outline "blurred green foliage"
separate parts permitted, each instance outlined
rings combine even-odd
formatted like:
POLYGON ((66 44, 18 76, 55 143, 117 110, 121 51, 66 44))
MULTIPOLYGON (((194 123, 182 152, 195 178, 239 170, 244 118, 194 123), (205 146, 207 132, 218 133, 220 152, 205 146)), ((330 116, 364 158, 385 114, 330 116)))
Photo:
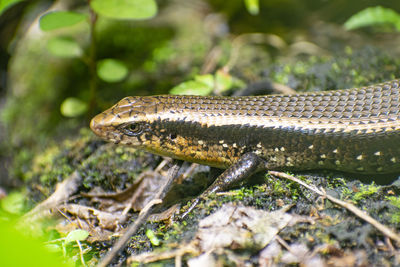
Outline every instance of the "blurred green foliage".
POLYGON ((62 114, 67 117, 76 117, 86 112, 88 108, 87 103, 77 98, 71 97, 67 97, 62 103, 60 109, 62 114))
POLYGON ((5 11, 13 5, 23 0, 1 0, 0 3, 0 15, 5 11))
POLYGON ((259 12, 259 0, 244 0, 244 1, 246 8, 250 14, 255 15, 257 15, 259 12))
POLYGON ((57 35, 57 37, 50 39, 47 45, 47 48, 50 53, 55 56, 63 58, 71 58, 80 57, 83 53, 82 49, 76 41, 70 37, 66 37, 64 36, 58 37, 57 35))
POLYGON ((363 27, 370 26, 379 26, 386 25, 393 26, 396 30, 400 32, 400 14, 393 10, 389 8, 385 8, 381 6, 377 6, 368 8, 367 8, 357 13, 352 16, 346 21, 344 25, 347 30, 351 30, 356 29, 363 27))
POLYGON ((55 11, 53 12, 49 12, 40 17, 39 24, 41 30, 45 31, 49 31, 58 29, 71 26, 76 24, 86 19, 88 17, 85 15, 80 13, 68 11, 55 11))
POLYGON ((32 267, 67 266, 73 266, 72 262, 67 263, 68 259, 62 257, 61 254, 57 254, 52 252, 46 248, 43 238, 33 237, 38 235, 27 231, 28 227, 24 231, 16 228, 19 222, 16 218, 8 216, 6 218, 4 212, 0 207, 0 251, 1 265, 9 267, 32 266, 32 267))
POLYGON ((121 0, 117 1, 113 0, 91 0, 90 3, 91 8, 98 14, 102 16, 114 19, 124 19, 122 20, 131 19, 147 19, 152 17, 156 15, 157 11, 157 3, 153 0, 121 0))
POLYGON ((127 75, 128 74, 128 70, 124 63, 122 61, 114 59, 104 59, 100 61, 99 61, 97 65, 97 73, 98 75, 102 80, 110 83, 122 81, 127 75))
POLYGON ((123 62, 113 59, 104 59, 100 62, 97 62, 97 58, 96 27, 99 15, 112 19, 135 20, 152 18, 157 12, 157 6, 155 1, 151 0, 128 0, 120 1, 98 0, 88 1, 89 7, 89 15, 71 11, 54 11, 48 12, 41 16, 39 20, 40 29, 44 31, 52 31, 72 26, 84 20, 88 17, 89 27, 89 42, 88 51, 85 55, 82 48, 71 36, 56 36, 50 39, 47 46, 50 53, 61 58, 80 58, 87 66, 89 70, 88 81, 88 87, 89 93, 87 101, 88 103, 88 108, 77 109, 73 112, 64 113, 66 104, 61 106, 61 114, 67 117, 76 117, 84 114, 88 110, 91 115, 97 101, 97 78, 99 77, 106 82, 115 82, 120 81, 127 76, 128 70, 123 62))

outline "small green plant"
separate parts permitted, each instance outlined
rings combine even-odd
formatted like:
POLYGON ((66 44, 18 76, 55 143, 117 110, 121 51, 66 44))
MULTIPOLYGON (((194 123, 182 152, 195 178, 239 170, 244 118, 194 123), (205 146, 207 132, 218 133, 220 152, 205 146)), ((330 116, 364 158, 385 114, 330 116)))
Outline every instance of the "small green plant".
POLYGON ((157 6, 155 0, 126 0, 122 1, 110 0, 88 0, 89 10, 88 14, 72 11, 64 11, 58 10, 49 12, 41 16, 39 22, 40 29, 45 32, 53 31, 68 27, 85 22, 89 23, 90 39, 90 43, 88 53, 86 54, 80 44, 76 40, 69 36, 61 36, 57 35, 48 41, 47 48, 50 53, 55 56, 65 58, 76 58, 80 59, 87 65, 90 74, 89 81, 89 98, 87 102, 73 97, 66 98, 61 105, 60 111, 64 116, 71 117, 77 117, 87 112, 92 113, 93 109, 96 104, 96 97, 98 78, 104 82, 113 83, 122 81, 128 74, 128 70, 125 64, 120 60, 109 58, 97 61, 96 54, 96 27, 99 16, 117 20, 138 20, 151 18, 157 14, 157 6))
POLYGON ((363 10, 357 13, 352 16, 345 22, 344 27, 348 30, 358 29, 359 28, 369 26, 388 25, 392 25, 396 30, 400 32, 400 14, 389 8, 385 8, 381 6, 377 6, 375 7, 370 7, 363 10))
MULTIPOLYGON (((65 259, 67 255, 67 250, 70 251, 76 250, 76 246, 80 252, 76 254, 79 255, 79 260, 83 266, 87 266, 84 259, 84 254, 89 252, 90 248, 86 250, 81 242, 86 240, 89 235, 87 231, 81 229, 77 229, 68 233, 66 237, 50 241, 46 244, 47 249, 53 252, 60 252, 61 250, 65 259)), ((72 257, 76 263, 78 260, 78 256, 72 257)), ((74 252, 71 253, 75 254, 74 252)))

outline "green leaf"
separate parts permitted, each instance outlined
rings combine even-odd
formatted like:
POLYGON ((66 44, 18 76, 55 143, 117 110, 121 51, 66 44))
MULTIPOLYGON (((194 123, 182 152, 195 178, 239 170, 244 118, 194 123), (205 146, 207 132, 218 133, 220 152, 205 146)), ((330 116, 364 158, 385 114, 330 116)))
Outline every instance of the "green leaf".
POLYGON ((50 39, 47 45, 47 47, 50 53, 54 55, 59 57, 70 58, 78 57, 82 55, 82 50, 78 43, 74 40, 72 38, 66 37, 55 37, 51 39, 50 39))
POLYGON ((146 235, 149 239, 152 244, 152 245, 157 246, 161 245, 160 244, 160 241, 156 236, 152 230, 148 229, 146 231, 146 235))
POLYGON ((259 13, 259 0, 244 0, 245 5, 248 12, 252 15, 258 15, 259 13))
POLYGON ((86 19, 86 15, 75 12, 69 11, 53 11, 55 12, 50 12, 45 14, 40 17, 39 22, 40 29, 44 31, 49 31, 57 29, 74 25, 86 19))
POLYGON ((375 26, 379 24, 390 24, 394 25, 398 32, 400 29, 400 14, 391 9, 379 6, 373 7, 367 8, 355 14, 351 17, 345 22, 344 26, 347 30, 351 30, 367 26, 375 26))
POLYGON ((157 11, 157 3, 153 0, 91 0, 90 5, 93 10, 100 15, 110 18, 117 19, 147 19, 152 17, 156 15, 157 11))
POLYGON ((201 96, 209 95, 214 89, 214 76, 210 74, 205 74, 203 75, 196 75, 193 80, 187 81, 180 84, 171 89, 170 92, 171 94, 180 95, 203 95, 201 96))
POLYGON ((188 81, 180 84, 171 89, 170 92, 171 94, 180 95, 201 95, 203 96, 208 95, 214 90, 207 85, 201 82, 195 81, 188 81))
POLYGON ((25 198, 23 193, 18 192, 15 192, 11 193, 5 198, 1 200, 1 208, 8 212, 12 214, 20 214, 22 213, 24 208, 24 204, 25 198))
POLYGON ((10 7, 15 4, 19 2, 21 2, 21 0, 0 0, 0 15, 10 7))
POLYGON ((126 77, 128 73, 128 69, 127 68, 123 62, 115 59, 104 59, 100 61, 99 60, 97 67, 97 73, 99 77, 103 80, 107 82, 118 82, 122 80, 126 77))
POLYGON ((87 108, 87 104, 79 99, 71 97, 65 99, 62 103, 60 107, 60 111, 63 116, 70 117, 76 117, 82 115, 86 112, 87 108))
POLYGON ((211 74, 208 74, 204 75, 197 75, 194 80, 187 81, 180 84, 171 89, 170 92, 171 94, 180 95, 201 95, 203 96, 208 95, 213 91, 214 87, 214 78, 211 74))
POLYGON ((69 232, 65 239, 65 243, 67 244, 71 242, 79 241, 83 241, 84 240, 89 236, 89 233, 87 231, 80 229, 76 229, 78 230, 74 230, 70 232, 69 232))
POLYGON ((209 87, 212 88, 214 87, 214 76, 210 74, 206 74, 202 75, 196 75, 194 78, 195 81, 203 83, 209 87))

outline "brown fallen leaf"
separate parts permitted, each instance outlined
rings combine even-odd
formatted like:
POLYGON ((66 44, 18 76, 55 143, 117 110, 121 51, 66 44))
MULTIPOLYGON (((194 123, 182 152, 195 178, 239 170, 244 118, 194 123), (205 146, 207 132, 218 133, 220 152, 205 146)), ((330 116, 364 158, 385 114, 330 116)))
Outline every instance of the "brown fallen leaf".
MULTIPOLYGON (((199 222, 199 229, 194 238, 190 243, 182 244, 176 249, 169 251, 145 253, 132 256, 128 259, 128 263, 136 262, 147 263, 175 257, 180 257, 186 254, 191 254, 193 257, 186 263, 190 266, 207 266, 215 263, 213 254, 218 251, 223 253, 225 247, 233 250, 246 248, 261 249, 274 239, 281 229, 289 225, 293 225, 297 222, 313 222, 310 218, 287 213, 291 206, 286 206, 279 210, 270 212, 241 205, 237 206, 233 204, 224 204, 219 210, 205 218, 199 222)), ((228 256, 232 261, 236 256, 236 261, 239 265, 244 264, 244 260, 232 253, 228 256)), ((280 245, 278 244, 279 251, 281 251, 280 245)))
POLYGON ((110 240, 111 236, 116 236, 120 233, 118 232, 110 231, 98 226, 94 227, 87 222, 78 218, 73 220, 69 220, 69 223, 62 222, 57 224, 54 228, 60 233, 64 233, 64 235, 66 235, 72 231, 77 229, 81 229, 86 231, 90 234, 86 240, 86 241, 90 243, 110 240))
POLYGON ((236 249, 247 248, 251 248, 260 249, 266 246, 277 234, 281 229, 285 227, 294 220, 298 220, 297 217, 285 212, 291 207, 287 206, 279 210, 270 212, 249 207, 241 206, 236 206, 232 204, 226 204, 219 210, 199 222, 199 229, 196 235, 201 251, 207 251, 225 247, 232 247, 236 249))
POLYGON ((276 266, 275 264, 276 262, 283 263, 289 265, 299 264, 299 266, 304 267, 312 267, 319 266, 323 267, 327 266, 326 262, 319 255, 315 253, 311 252, 305 244, 296 243, 289 245, 278 236, 260 252, 259 257, 259 266, 265 267, 268 266, 276 266))
POLYGON ((61 210, 70 214, 91 222, 93 228, 97 226, 97 225, 105 229, 111 230, 115 230, 118 226, 126 221, 127 216, 119 212, 115 212, 111 213, 98 210, 93 208, 80 205, 76 204, 67 204, 60 207, 61 210))

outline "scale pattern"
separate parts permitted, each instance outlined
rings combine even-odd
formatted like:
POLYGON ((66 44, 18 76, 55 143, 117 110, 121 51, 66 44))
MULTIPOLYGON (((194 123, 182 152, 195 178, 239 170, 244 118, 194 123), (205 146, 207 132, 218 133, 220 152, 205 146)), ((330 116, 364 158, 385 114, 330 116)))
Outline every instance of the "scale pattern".
POLYGON ((357 89, 301 93, 294 95, 249 96, 243 97, 201 96, 160 96, 126 97, 109 109, 92 119, 91 128, 96 134, 109 141, 134 146, 162 155, 221 168, 226 168, 238 161, 241 156, 248 152, 253 152, 265 161, 265 168, 272 170, 291 170, 330 169, 355 173, 400 173, 400 79, 357 89))

